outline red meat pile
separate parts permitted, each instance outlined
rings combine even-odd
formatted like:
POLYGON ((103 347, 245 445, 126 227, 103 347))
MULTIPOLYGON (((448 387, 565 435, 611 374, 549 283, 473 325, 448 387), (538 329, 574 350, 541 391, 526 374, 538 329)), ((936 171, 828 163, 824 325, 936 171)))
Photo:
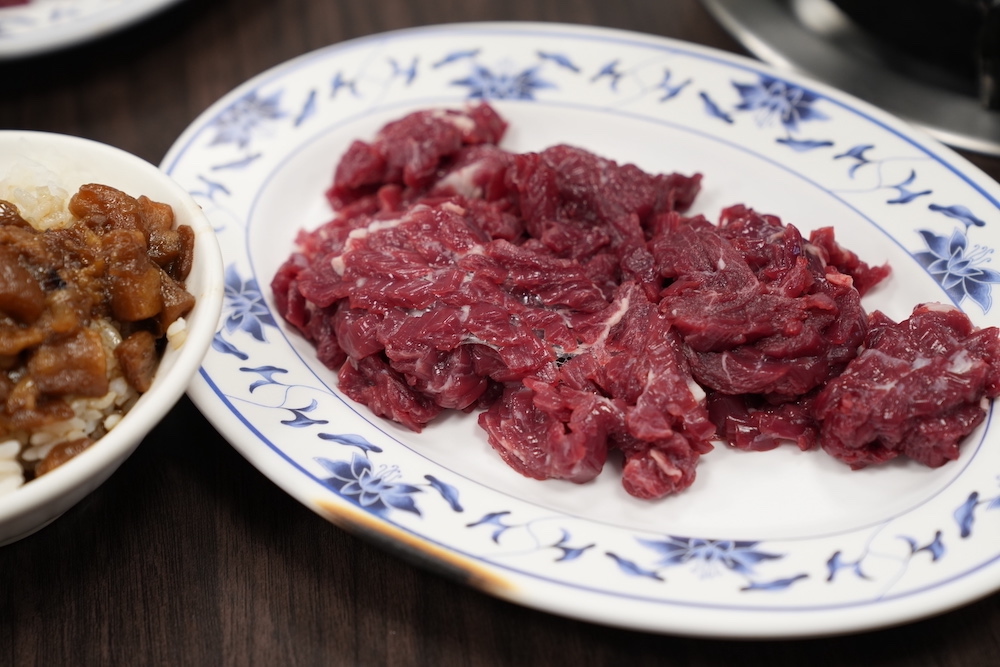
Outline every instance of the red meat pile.
POLYGON ((507 125, 489 105, 481 104, 465 110, 423 110, 386 125, 372 142, 356 141, 342 158, 327 196, 337 216, 317 230, 299 235, 298 247, 271 282, 278 310, 316 346, 320 361, 338 371, 341 390, 377 413, 418 431, 445 409, 475 410, 492 446, 509 465, 526 476, 584 482, 599 474, 612 450, 623 456, 623 485, 634 496, 658 499, 693 483, 696 463, 718 437, 741 449, 770 449, 789 439, 804 449, 818 446, 856 468, 904 454, 931 466, 957 457, 959 441, 983 419, 982 399, 1000 394, 1000 340, 995 329, 976 330, 961 311, 941 306, 919 306, 909 320, 898 324, 861 308, 861 295, 888 275, 888 267, 870 267, 837 243, 829 227, 804 238, 795 227, 742 206, 727 208, 718 224, 685 215, 700 187, 700 176, 652 175, 563 144, 537 153, 516 154, 497 147, 507 125))

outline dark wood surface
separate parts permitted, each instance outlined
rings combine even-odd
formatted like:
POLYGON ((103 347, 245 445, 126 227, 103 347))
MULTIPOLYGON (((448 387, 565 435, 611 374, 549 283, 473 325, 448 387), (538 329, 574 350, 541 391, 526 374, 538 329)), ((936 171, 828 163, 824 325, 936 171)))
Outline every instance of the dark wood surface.
MULTIPOLYGON (((213 430, 189 400, 184 399, 107 483, 43 531, 0 550, 0 665, 575 665, 794 666, 855 665, 971 667, 1000 664, 1000 595, 994 594, 958 610, 905 626, 844 637, 790 641, 721 641, 647 634, 578 622, 507 603, 420 568, 330 524, 285 494, 253 468, 213 430)), ((345 39, 408 26, 471 20, 536 20, 596 24, 676 37, 738 52, 740 47, 695 0, 330 0, 189 0, 142 24, 81 47, 24 61, 0 63, 0 127, 64 132, 107 142, 158 164, 177 136, 210 104, 248 78, 299 54, 345 39)), ((969 156, 995 178, 1000 178, 1000 160, 969 156)))

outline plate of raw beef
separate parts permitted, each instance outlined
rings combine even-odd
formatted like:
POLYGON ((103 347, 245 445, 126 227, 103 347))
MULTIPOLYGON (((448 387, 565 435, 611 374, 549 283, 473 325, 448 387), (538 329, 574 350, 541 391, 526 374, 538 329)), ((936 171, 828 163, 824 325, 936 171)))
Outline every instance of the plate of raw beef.
POLYGON ((1000 187, 958 155, 876 108, 822 85, 723 52, 646 35, 575 26, 501 23, 432 27, 366 37, 307 54, 245 82, 202 114, 174 144, 161 166, 197 199, 217 227, 227 266, 225 314, 190 396, 224 437, 278 486, 324 517, 510 601, 559 614, 638 630, 718 637, 796 637, 848 632, 912 621, 974 600, 1000 587, 1000 550, 994 538, 1000 519, 1000 444, 991 413, 1000 385, 999 313, 991 294, 1000 277, 991 263, 1000 217, 1000 187))

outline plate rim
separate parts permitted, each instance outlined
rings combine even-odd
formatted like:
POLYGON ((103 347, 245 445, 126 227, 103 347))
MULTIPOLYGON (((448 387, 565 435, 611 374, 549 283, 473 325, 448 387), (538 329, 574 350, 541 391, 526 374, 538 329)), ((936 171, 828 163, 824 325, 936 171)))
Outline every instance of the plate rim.
MULTIPOLYGON (((125 0, 118 4, 85 16, 79 20, 63 24, 49 25, 39 30, 11 36, 0 36, 0 61, 21 59, 58 51, 99 39, 113 33, 130 27, 184 0, 125 0)), ((0 18, 36 14, 46 11, 45 6, 29 4, 25 6, 18 6, 0 9, 0 18)))

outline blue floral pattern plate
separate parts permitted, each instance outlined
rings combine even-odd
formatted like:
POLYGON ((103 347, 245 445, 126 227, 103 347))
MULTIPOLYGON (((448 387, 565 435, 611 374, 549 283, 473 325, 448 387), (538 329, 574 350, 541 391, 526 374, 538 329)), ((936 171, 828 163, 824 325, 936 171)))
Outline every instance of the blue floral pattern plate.
POLYGON ((991 417, 967 439, 960 459, 934 471, 904 460, 856 472, 818 451, 740 452, 721 447, 702 458, 695 484, 685 492, 653 503, 626 495, 613 469, 587 485, 523 479, 492 452, 473 415, 450 414, 418 435, 378 417, 339 394, 334 374, 317 363, 313 349, 275 316, 268 285, 301 230, 331 218, 323 195, 340 155, 354 138, 370 138, 381 125, 411 110, 488 99, 512 123, 504 145, 520 152, 568 142, 651 171, 703 172, 706 185, 694 207, 714 219, 727 204, 743 203, 805 229, 834 224, 841 241, 871 263, 891 263, 892 279, 866 297, 866 305, 901 320, 921 301, 944 301, 962 307, 979 325, 1000 325, 1000 274, 992 262, 1000 220, 1000 187, 956 154, 875 108, 832 89, 726 53, 646 35, 565 25, 499 23, 432 27, 372 36, 309 53, 252 79, 206 110, 176 142, 161 166, 197 198, 216 226, 227 263, 225 313, 190 397, 226 438, 275 483, 316 512, 422 563, 514 602, 586 620, 648 631, 724 637, 794 637, 848 632, 911 621, 985 596, 1000 587, 1000 435, 991 417))
POLYGON ((180 0, 31 0, 27 4, 0 8, 0 58, 11 58, 28 56, 51 51, 85 42, 126 27, 178 2, 180 0))

